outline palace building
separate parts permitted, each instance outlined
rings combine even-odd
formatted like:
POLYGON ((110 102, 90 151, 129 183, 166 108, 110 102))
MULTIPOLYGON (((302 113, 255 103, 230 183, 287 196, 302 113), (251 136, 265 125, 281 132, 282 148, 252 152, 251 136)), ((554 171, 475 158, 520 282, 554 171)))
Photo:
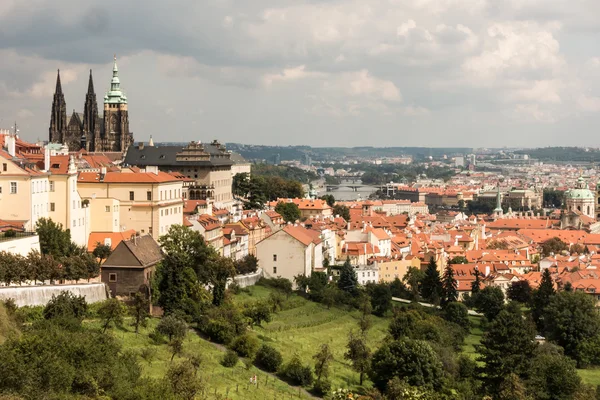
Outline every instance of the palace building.
POLYGON ((103 117, 99 116, 91 69, 89 78, 88 89, 85 99, 84 113, 73 112, 67 119, 67 109, 60 79, 60 71, 58 71, 55 91, 53 100, 49 132, 49 142, 66 144, 71 152, 82 149, 99 152, 126 152, 127 148, 133 143, 133 135, 129 130, 129 122, 127 96, 121 91, 117 65, 115 56, 110 90, 104 96, 103 117))

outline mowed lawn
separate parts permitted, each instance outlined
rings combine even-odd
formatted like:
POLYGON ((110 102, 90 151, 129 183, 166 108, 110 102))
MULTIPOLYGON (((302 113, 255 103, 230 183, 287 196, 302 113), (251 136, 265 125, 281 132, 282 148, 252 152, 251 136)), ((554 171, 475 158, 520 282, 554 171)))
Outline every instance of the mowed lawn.
MULTIPOLYGON (((310 398, 297 389, 278 379, 274 379, 253 366, 248 369, 241 360, 235 368, 226 368, 220 365, 220 361, 224 353, 213 344, 199 337, 194 331, 190 331, 185 338, 183 357, 176 356, 173 363, 179 362, 185 359, 186 355, 200 355, 202 362, 200 369, 200 375, 205 382, 206 392, 202 399, 273 399, 310 398), (257 376, 258 386, 250 385, 249 380, 255 373, 257 376)), ((150 319, 147 328, 140 329, 140 333, 136 335, 131 327, 126 322, 124 330, 112 328, 109 332, 121 341, 125 350, 132 350, 139 354, 146 348, 156 349, 156 353, 150 363, 140 357, 139 362, 142 367, 144 376, 160 379, 164 377, 171 363, 171 355, 169 347, 165 344, 155 345, 148 336, 158 323, 158 319, 150 319)), ((87 322, 99 327, 99 321, 87 322)))
MULTIPOLYGON (((272 321, 260 327, 255 327, 254 331, 258 338, 272 346, 281 352, 285 363, 297 353, 303 362, 314 366, 313 355, 318 352, 322 344, 327 343, 332 350, 334 357, 330 373, 333 388, 348 388, 354 390, 359 387, 359 374, 353 371, 350 364, 343 356, 346 350, 349 332, 353 330, 358 331, 358 324, 359 312, 333 307, 329 309, 324 305, 312 302, 296 295, 291 295, 287 301, 284 309, 273 315, 272 321)), ((373 325, 368 334, 368 342, 372 351, 376 350, 381 344, 388 331, 389 320, 372 316, 373 325)), ((242 293, 236 296, 236 302, 241 303, 257 301, 268 297, 272 289, 260 286, 249 287, 249 293, 242 293)), ((370 388, 371 384, 366 378, 362 386, 370 388)))

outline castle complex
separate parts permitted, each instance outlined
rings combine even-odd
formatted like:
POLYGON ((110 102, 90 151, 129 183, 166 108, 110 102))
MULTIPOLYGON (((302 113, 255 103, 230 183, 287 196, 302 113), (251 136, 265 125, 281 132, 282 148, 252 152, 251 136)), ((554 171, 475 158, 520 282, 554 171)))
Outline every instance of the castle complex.
POLYGON ((115 56, 110 90, 104 95, 104 109, 103 116, 99 117, 91 70, 89 78, 88 89, 85 99, 84 110, 83 114, 74 111, 68 119, 65 99, 62 90, 59 70, 57 76, 56 89, 54 94, 49 131, 49 142, 66 144, 71 152, 82 149, 99 152, 125 152, 133 140, 133 135, 129 130, 128 106, 125 94, 121 91, 117 65, 115 56))

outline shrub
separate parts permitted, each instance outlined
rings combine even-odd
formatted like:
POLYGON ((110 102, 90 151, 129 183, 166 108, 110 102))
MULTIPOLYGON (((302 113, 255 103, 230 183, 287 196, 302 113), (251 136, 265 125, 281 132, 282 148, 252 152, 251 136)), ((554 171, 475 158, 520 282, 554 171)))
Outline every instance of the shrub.
POLYGON ((322 380, 316 381, 313 387, 313 391, 315 395, 322 397, 329 393, 331 390, 331 383, 329 380, 323 379, 322 380))
POLYGON ((277 372, 283 361, 282 355, 274 348, 268 345, 264 344, 259 348, 254 360, 254 364, 259 368, 264 370, 268 372, 277 372))
POLYGON ((467 307, 463 304, 458 302, 451 302, 446 305, 442 313, 442 317, 447 321, 458 325, 466 331, 470 331, 470 322, 468 316, 468 311, 467 307))
POLYGON ((290 383, 295 385, 308 386, 312 384, 313 380, 313 374, 311 368, 307 365, 303 365, 298 355, 295 355, 290 362, 283 367, 281 375, 286 380, 290 383))
POLYGON ((174 338, 177 339, 184 338, 186 334, 187 330, 187 325, 185 321, 173 315, 169 315, 162 318, 156 328, 156 332, 168 337, 169 342, 174 338))
POLYGON ((230 343, 235 336, 235 329, 231 324, 224 320, 220 319, 210 320, 203 324, 201 329, 204 334, 212 341, 217 343, 226 344, 230 343))
POLYGON ((47 304, 43 311, 43 315, 45 319, 51 319, 60 318, 69 319, 73 318, 81 321, 85 316, 87 312, 87 304, 84 296, 76 296, 67 291, 62 291, 58 296, 53 295, 51 299, 47 304))
POLYGON ((139 356, 143 359, 150 365, 154 359, 157 353, 157 349, 154 347, 144 346, 140 351, 139 356))
POLYGON ((17 234, 15 230, 11 229, 9 229, 4 233, 4 237, 8 238, 12 238, 16 237, 17 234))
POLYGON ((231 348, 238 353, 241 357, 253 357, 257 350, 259 346, 259 342, 257 338, 252 335, 248 334, 244 334, 236 338, 233 342, 231 348))
POLYGON ((166 343, 166 341, 163 335, 156 331, 152 331, 148 336, 155 345, 160 345, 166 343))
POLYGON ((221 363, 224 367, 231 368, 236 366, 239 360, 238 356, 236 352, 231 350, 228 350, 223 357, 221 361, 221 363))

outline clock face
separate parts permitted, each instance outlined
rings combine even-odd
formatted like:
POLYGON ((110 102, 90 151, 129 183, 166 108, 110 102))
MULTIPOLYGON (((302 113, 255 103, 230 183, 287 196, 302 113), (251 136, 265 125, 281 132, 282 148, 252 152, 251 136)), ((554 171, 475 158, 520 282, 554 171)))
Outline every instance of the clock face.
POLYGON ((115 115, 112 115, 110 121, 111 131, 116 132, 117 130, 117 119, 115 115))

